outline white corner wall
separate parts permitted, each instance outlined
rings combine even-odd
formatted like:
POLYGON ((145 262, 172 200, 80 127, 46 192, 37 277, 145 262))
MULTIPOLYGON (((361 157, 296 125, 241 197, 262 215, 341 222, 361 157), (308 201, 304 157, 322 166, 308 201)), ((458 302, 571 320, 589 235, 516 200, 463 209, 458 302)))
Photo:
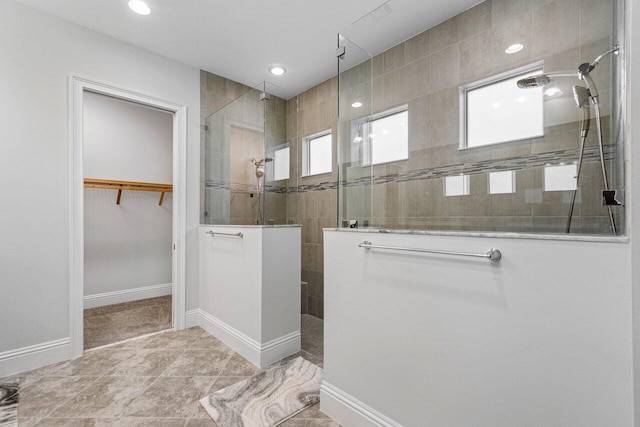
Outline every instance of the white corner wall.
POLYGON ((300 266, 301 230, 299 226, 202 225, 200 231, 200 309, 197 314, 199 325, 254 364, 263 368, 300 350, 300 266), (236 237, 228 235, 237 233, 243 234, 236 237))
MULTIPOLYGON (((172 256, 172 193, 166 193, 162 206, 158 205, 159 193, 128 191, 122 193, 120 205, 116 204, 117 190, 85 188, 84 196, 84 307, 88 308, 151 297, 171 294, 172 256)), ((84 177, 93 178, 162 183, 172 183, 173 137, 173 114, 102 95, 85 92, 83 106, 84 154, 84 177)))
POLYGON ((188 112, 187 183, 187 310, 197 308, 197 269, 199 206, 199 151, 200 91, 199 70, 116 40, 8 0, 0 0, 0 124, 2 130, 0 160, 0 176, 5 183, 0 212, 0 376, 25 367, 14 363, 23 350, 69 337, 69 280, 70 274, 69 235, 68 77, 72 74, 187 106, 188 112))
POLYGON ((534 426, 632 426, 634 416, 632 322, 632 286, 629 278, 630 258, 629 243, 612 243, 449 236, 388 234, 325 230, 325 367, 321 409, 341 424, 349 426, 534 426), (502 251, 503 259, 496 264, 489 260, 358 248, 358 244, 366 239, 380 245, 483 253, 494 246, 502 251))

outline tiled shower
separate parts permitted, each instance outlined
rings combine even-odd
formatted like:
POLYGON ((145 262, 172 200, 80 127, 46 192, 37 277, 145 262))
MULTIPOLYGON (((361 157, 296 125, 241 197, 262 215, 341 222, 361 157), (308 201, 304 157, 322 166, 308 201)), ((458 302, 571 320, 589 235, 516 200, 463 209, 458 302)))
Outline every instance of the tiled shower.
MULTIPOLYGON (((540 135, 476 147, 464 147, 466 89, 482 87, 507 75, 525 74, 537 67, 544 73, 567 72, 577 74, 578 66, 611 49, 619 40, 620 27, 616 25, 618 1, 574 0, 536 1, 488 0, 373 57, 366 35, 377 25, 384 25, 384 14, 377 10, 340 33, 346 55, 337 60, 339 75, 285 101, 272 97, 265 110, 267 149, 288 144, 290 152, 290 178, 286 184, 266 183, 263 224, 301 223, 302 227, 302 312, 324 317, 323 228, 348 226, 350 221, 358 221, 358 227, 466 232, 498 232, 566 235, 568 215, 574 192, 581 120, 571 89, 586 83, 576 77, 559 77, 537 92, 522 89, 522 96, 540 96, 544 126, 540 135), (402 159, 378 164, 366 156, 375 150, 375 134, 362 135, 362 125, 397 110, 407 111, 407 153, 402 159), (302 177, 305 137, 328 130, 332 136, 332 172, 302 177), (512 45, 522 45, 514 53, 505 52, 512 45)), ((612 106, 621 105, 620 76, 624 55, 608 55, 591 74, 600 92, 605 163, 609 184, 621 205, 611 207, 617 235, 625 234, 624 201, 624 157, 620 135, 622 112, 612 106)), ((591 129, 587 138, 570 230, 571 235, 613 236, 607 207, 602 205, 603 185, 594 114, 591 110, 591 129)), ((210 105, 212 99, 231 101, 256 90, 203 72, 203 117, 221 109, 222 105, 210 105)), ((237 214, 229 216, 230 223, 249 223, 256 218, 257 199, 251 197, 252 188, 232 193, 237 214)), ((212 218, 204 203, 212 181, 202 176, 203 224, 212 218)), ((203 160, 206 156, 206 131, 203 126, 203 160)), ((385 12, 393 13, 393 1, 385 12)), ((499 109, 497 101, 487 100, 499 109)))

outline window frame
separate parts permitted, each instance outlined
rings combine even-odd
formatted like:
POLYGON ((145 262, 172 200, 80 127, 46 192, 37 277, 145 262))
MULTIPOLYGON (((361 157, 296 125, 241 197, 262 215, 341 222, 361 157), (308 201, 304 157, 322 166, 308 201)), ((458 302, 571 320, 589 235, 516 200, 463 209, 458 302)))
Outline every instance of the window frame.
POLYGON ((471 91, 504 81, 523 74, 532 73, 540 71, 544 74, 544 61, 536 61, 536 62, 506 71, 459 87, 459 145, 458 150, 465 150, 478 149, 516 142, 545 136, 544 115, 544 99, 543 102, 543 126, 542 133, 538 135, 499 142, 470 147, 467 145, 468 135, 467 94, 471 91))
POLYGON ((407 103, 399 106, 356 120, 352 123, 352 142, 357 137, 359 132, 362 139, 361 144, 361 167, 369 167, 387 164, 409 160, 409 107, 407 103), (369 137, 371 123, 378 120, 401 113, 407 112, 407 138, 406 142, 407 148, 407 157, 378 163, 373 163, 372 159, 373 151, 373 142, 369 137), (363 135, 367 135, 366 139, 363 135))
POLYGON ((269 182, 274 182, 285 181, 291 179, 291 144, 289 142, 270 148, 268 151, 268 157, 273 159, 273 162, 268 162, 264 165, 267 169, 268 179, 269 182), (287 166, 287 170, 289 171, 287 178, 276 179, 275 175, 276 165, 276 159, 275 152, 285 149, 289 149, 289 162, 287 166))
POLYGON ((515 194, 517 191, 516 185, 517 177, 517 171, 512 169, 507 170, 500 170, 492 171, 487 173, 487 195, 494 195, 515 194), (491 175, 497 173, 505 173, 510 171, 511 177, 511 192, 491 192, 491 175))
POLYGON ((471 195, 471 187, 470 174, 465 174, 464 173, 460 174, 452 175, 443 177, 443 197, 463 197, 471 195), (462 194, 447 194, 447 180, 451 178, 456 178, 461 177, 463 181, 462 194))
POLYGON ((323 131, 308 135, 302 138, 302 166, 301 177, 309 177, 333 173, 333 137, 331 128, 323 131), (316 173, 309 173, 309 169, 311 162, 310 145, 311 141, 328 135, 330 136, 330 170, 316 173))

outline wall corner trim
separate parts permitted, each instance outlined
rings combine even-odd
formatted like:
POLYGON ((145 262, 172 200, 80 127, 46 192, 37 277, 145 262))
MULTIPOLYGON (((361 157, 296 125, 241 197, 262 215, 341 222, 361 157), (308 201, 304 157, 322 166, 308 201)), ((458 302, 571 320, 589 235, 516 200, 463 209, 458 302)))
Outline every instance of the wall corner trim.
POLYGON ((320 393, 321 411, 335 420, 342 425, 374 426, 379 427, 402 427, 402 425, 379 412, 324 380, 321 385, 320 393))
POLYGON ((201 325, 200 324, 199 319, 200 313, 200 309, 194 309, 186 312, 185 328, 189 328, 201 325))
POLYGON ((70 337, 60 339, 51 341, 7 351, 0 353, 0 377, 12 375, 56 363, 70 359, 71 350, 70 337))

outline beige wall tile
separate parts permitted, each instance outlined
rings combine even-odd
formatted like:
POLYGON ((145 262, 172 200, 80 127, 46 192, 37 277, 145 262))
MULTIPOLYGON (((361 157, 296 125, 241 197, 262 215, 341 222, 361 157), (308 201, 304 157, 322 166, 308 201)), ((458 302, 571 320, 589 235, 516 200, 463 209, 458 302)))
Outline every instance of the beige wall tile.
POLYGON ((456 43, 433 54, 430 58, 431 90, 435 92, 445 89, 458 86, 459 80, 459 56, 460 52, 459 45, 456 43))
POLYGON ((580 14, 579 12, 580 0, 556 0, 550 3, 533 9, 533 28, 539 29, 533 39, 533 57, 551 54, 552 53, 563 52, 575 48, 579 42, 579 24, 580 14))
POLYGON ((490 28, 492 21, 492 0, 487 0, 464 12, 456 16, 459 41, 476 35, 490 28))

